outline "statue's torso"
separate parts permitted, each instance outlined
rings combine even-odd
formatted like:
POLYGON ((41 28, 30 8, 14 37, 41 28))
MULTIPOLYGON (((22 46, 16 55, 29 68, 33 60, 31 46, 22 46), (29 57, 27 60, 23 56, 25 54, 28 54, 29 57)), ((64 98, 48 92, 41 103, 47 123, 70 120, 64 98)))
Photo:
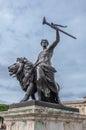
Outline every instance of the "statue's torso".
POLYGON ((46 49, 42 51, 41 51, 38 57, 38 62, 43 62, 43 63, 51 65, 51 59, 53 52, 54 51, 48 51, 50 50, 46 49))

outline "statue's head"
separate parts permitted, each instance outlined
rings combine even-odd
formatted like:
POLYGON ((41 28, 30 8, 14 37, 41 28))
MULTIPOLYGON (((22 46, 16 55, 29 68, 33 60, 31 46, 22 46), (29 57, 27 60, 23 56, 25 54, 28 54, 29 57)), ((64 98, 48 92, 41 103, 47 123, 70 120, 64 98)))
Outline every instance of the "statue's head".
POLYGON ((27 60, 26 59, 25 57, 19 57, 21 58, 18 57, 16 61, 19 62, 25 63, 23 62, 27 60))
POLYGON ((46 49, 49 44, 49 42, 45 39, 44 38, 41 42, 41 47, 42 45, 43 49, 46 49))

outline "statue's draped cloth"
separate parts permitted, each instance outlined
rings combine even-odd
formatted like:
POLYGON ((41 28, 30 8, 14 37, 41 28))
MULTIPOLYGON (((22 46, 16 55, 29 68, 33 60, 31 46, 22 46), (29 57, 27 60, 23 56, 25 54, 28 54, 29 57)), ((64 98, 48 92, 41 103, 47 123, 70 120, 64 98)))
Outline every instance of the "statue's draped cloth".
POLYGON ((50 65, 44 64, 46 63, 43 63, 39 64, 36 68, 36 69, 39 73, 37 75, 37 81, 39 81, 38 84, 40 85, 37 85, 37 89, 40 89, 43 93, 45 96, 45 97, 49 96, 51 91, 55 92, 56 94, 57 92, 57 86, 54 79, 54 75, 56 71, 55 68, 50 65), (39 72, 38 70, 39 68, 39 72))

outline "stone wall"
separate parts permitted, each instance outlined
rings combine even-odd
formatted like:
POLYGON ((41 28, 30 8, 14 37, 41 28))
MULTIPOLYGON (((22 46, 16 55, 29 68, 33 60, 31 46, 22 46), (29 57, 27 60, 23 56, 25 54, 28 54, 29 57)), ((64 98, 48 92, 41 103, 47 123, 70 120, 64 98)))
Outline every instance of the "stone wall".
POLYGON ((80 112, 80 114, 82 114, 86 115, 86 97, 83 97, 83 100, 80 100, 76 101, 78 100, 74 101, 67 101, 63 102, 64 105, 76 108, 78 108, 80 112))

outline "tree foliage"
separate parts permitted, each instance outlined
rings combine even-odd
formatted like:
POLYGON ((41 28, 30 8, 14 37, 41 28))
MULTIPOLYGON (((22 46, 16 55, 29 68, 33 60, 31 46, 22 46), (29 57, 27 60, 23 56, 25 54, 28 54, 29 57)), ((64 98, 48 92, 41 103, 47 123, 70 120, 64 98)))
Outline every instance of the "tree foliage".
MULTIPOLYGON (((9 105, 4 104, 0 104, 0 112, 3 111, 7 111, 9 109, 9 105)), ((3 117, 0 117, 0 120, 3 120, 3 117)))
POLYGON ((0 104, 0 111, 7 111, 9 107, 9 105, 4 104, 0 104))

